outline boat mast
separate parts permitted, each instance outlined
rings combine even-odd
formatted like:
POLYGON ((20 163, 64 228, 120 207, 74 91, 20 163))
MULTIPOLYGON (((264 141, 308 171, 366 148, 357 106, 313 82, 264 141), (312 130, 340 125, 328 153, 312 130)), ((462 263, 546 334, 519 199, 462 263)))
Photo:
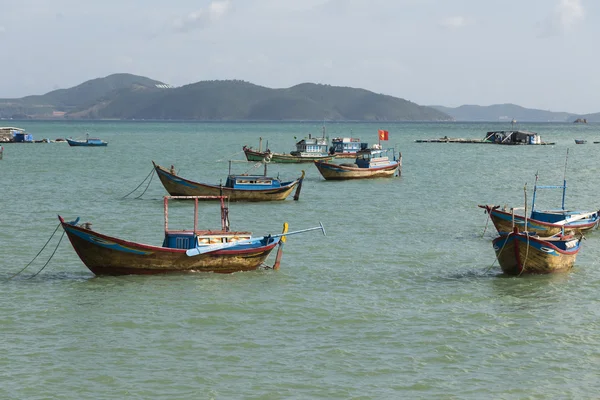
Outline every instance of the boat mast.
POLYGON ((567 152, 565 160, 565 164, 563 180, 563 186, 562 205, 562 209, 564 212, 565 208, 565 204, 566 186, 566 177, 567 165, 569 149, 567 147, 567 152))

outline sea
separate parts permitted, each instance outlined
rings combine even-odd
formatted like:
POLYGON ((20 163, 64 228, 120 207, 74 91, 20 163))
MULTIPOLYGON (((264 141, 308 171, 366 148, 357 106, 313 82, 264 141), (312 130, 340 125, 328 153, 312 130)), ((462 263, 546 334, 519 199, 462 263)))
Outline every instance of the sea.
MULTIPOLYGON (((415 143, 415 139, 450 138, 482 139, 487 131, 511 128, 505 123, 433 123, 239 122, 1 121, 24 129, 36 139, 97 137, 109 142, 105 148, 75 148, 63 143, 5 144, 0 176, 0 399, 496 399, 597 398, 600 387, 600 231, 587 233, 572 271, 555 275, 510 277, 501 274, 491 242, 497 233, 479 204, 530 207, 537 173, 539 185, 560 185, 566 180, 566 208, 597 211, 600 207, 600 143, 600 124, 520 123, 518 127, 539 133, 546 146, 509 146, 449 143, 415 143), (287 237, 280 269, 226 274, 198 273, 149 276, 96 277, 84 266, 60 229, 57 216, 89 222, 96 231, 132 241, 160 245, 163 238, 163 188, 152 172, 152 162, 175 168, 180 176, 200 182, 217 183, 225 181, 231 160, 244 160, 242 145, 258 147, 259 142, 277 152, 289 152, 302 137, 322 135, 323 126, 328 137, 345 136, 376 144, 378 128, 388 130, 390 139, 382 144, 402 153, 403 166, 400 178, 354 181, 324 181, 313 164, 268 164, 268 174, 292 180, 307 172, 299 201, 230 204, 231 229, 252 231, 255 236, 280 232, 285 221, 292 231, 324 225, 327 235, 311 231, 287 237), (588 139, 587 145, 575 145, 574 139, 588 139)), ((169 227, 192 228, 193 205, 178 201, 170 208, 169 227)), ((213 203, 200 204, 199 227, 219 228, 219 207, 213 203)), ((538 190, 536 204, 541 208, 560 208, 562 190, 538 190)), ((255 163, 240 162, 230 165, 234 173, 252 172, 255 163)))

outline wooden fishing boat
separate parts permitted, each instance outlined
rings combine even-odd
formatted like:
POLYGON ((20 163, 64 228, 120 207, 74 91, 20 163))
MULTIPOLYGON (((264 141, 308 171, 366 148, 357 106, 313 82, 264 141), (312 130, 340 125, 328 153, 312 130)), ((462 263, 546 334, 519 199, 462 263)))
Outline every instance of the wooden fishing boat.
POLYGON ((598 227, 600 223, 600 211, 590 211, 568 210, 565 207, 566 189, 566 179, 564 179, 562 185, 538 185, 538 175, 536 174, 530 215, 527 219, 527 226, 525 226, 525 216, 514 212, 522 208, 513 208, 508 211, 506 209, 500 210, 500 206, 480 205, 478 206, 487 210, 498 232, 511 232, 515 226, 522 230, 545 236, 551 236, 562 232, 569 233, 581 233, 598 227), (540 189, 562 189, 562 201, 560 209, 536 209, 536 205, 537 191, 540 189))
POLYGON ((107 146, 108 143, 106 141, 96 138, 89 138, 89 134, 86 134, 86 139, 84 140, 74 139, 70 138, 66 138, 67 143, 71 146, 77 147, 78 146, 96 147, 101 146, 107 146))
POLYGON ((243 150, 248 161, 263 161, 277 163, 311 163, 317 160, 332 160, 335 156, 328 154, 327 149, 327 140, 324 136, 320 138, 309 135, 308 139, 303 139, 296 143, 296 150, 292 151, 288 154, 272 152, 268 147, 265 151, 262 151, 262 136, 259 140, 259 147, 258 151, 247 146, 243 146, 243 150))
MULTIPOLYGON (((495 227, 499 233, 512 232, 514 227, 518 227, 520 230, 544 236, 550 236, 558 234, 562 232, 573 234, 574 233, 581 233, 598 227, 599 221, 599 212, 581 213, 573 212, 572 216, 551 222, 545 221, 533 218, 533 216, 545 216, 549 219, 553 214, 549 211, 532 212, 532 218, 527 218, 523 215, 514 213, 523 208, 500 209, 499 205, 479 205, 479 207, 485 209, 495 227)), ((556 216, 563 215, 557 213, 556 216)))
POLYGON ((167 169, 153 162, 155 170, 161 182, 169 194, 173 196, 227 196, 230 201, 275 201, 284 200, 296 189, 294 199, 298 201, 302 184, 305 175, 303 170, 301 177, 295 180, 284 182, 277 178, 267 176, 267 163, 264 164, 264 175, 250 175, 246 174, 236 175, 231 173, 231 162, 229 173, 225 185, 217 184, 208 184, 196 182, 183 178, 175 174, 174 168, 167 169))
POLYGON ((521 232, 516 228, 511 232, 502 233, 498 238, 493 240, 493 246, 498 261, 503 272, 510 275, 533 274, 543 274, 566 271, 571 269, 575 262, 578 251, 579 253, 581 239, 570 235, 565 236, 542 237, 526 232, 521 232))
MULTIPOLYGON (((275 247, 285 241, 285 236, 317 229, 321 229, 325 235, 323 226, 288 233, 286 223, 282 234, 268 235, 260 237, 252 237, 250 232, 230 231, 229 227, 228 212, 223 196, 219 196, 221 211, 221 228, 217 230, 198 230, 198 197, 194 197, 194 230, 169 230, 168 225, 168 199, 187 199, 191 197, 171 196, 164 196, 164 240, 162 246, 146 245, 101 234, 92 230, 89 223, 78 224, 79 218, 72 222, 67 222, 59 215, 59 220, 73 247, 84 264, 96 275, 157 274, 176 272, 204 272, 227 273, 254 270, 261 266, 275 247)), ((278 254, 274 268, 278 269, 282 254, 278 254)), ((280 245, 278 252, 282 249, 280 245)))
POLYGON ((397 173, 400 175, 402 162, 401 153, 397 159, 394 154, 392 161, 389 159, 388 152, 394 153, 394 149, 384 149, 374 147, 361 150, 356 154, 356 159, 354 164, 337 164, 320 161, 313 162, 321 174, 327 180, 338 180, 361 179, 392 177, 397 173))

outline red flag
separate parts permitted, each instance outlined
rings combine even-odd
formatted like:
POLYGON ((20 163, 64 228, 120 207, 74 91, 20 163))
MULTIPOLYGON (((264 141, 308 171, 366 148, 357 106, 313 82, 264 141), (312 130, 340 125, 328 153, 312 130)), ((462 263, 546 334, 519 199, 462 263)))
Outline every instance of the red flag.
POLYGON ((386 130, 378 130, 379 136, 379 140, 383 140, 387 141, 389 137, 389 132, 386 130))

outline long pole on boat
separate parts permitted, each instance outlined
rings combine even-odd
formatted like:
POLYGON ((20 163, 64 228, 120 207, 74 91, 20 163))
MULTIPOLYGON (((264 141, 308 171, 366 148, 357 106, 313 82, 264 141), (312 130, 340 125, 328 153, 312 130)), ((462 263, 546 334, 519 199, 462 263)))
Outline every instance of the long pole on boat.
POLYGON ((526 232, 528 231, 527 226, 527 187, 526 185, 528 184, 525 184, 524 189, 524 205, 525 203, 524 212, 524 229, 526 232))
POLYGON ((243 240, 221 244, 211 245, 193 248, 186 251, 186 256, 194 256, 220 250, 239 245, 247 244, 270 238, 284 237, 288 236, 302 233, 315 230, 321 230, 324 236, 326 236, 326 232, 321 222, 319 222, 319 226, 291 232, 283 232, 285 233, 271 235, 271 234, 259 237, 243 240))
POLYGON ((532 210, 536 209, 535 208, 535 204, 537 188, 538 176, 538 171, 536 171, 535 178, 534 188, 532 200, 532 210))
POLYGON ((565 206, 566 186, 566 176, 568 157, 569 150, 567 147, 567 151, 565 160, 565 164, 563 182, 563 186, 562 205, 562 210, 565 210, 565 206))

